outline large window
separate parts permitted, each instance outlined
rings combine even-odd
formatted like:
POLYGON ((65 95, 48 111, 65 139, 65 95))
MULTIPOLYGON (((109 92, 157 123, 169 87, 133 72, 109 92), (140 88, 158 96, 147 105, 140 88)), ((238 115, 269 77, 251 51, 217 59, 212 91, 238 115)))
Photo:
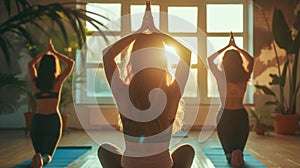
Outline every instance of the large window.
MULTIPOLYGON (((218 93, 215 80, 208 68, 207 69, 206 58, 219 49, 227 45, 230 31, 234 33, 237 45, 252 53, 252 11, 250 1, 244 0, 230 0, 226 1, 220 0, 208 0, 204 1, 196 0, 181 1, 173 0, 156 1, 152 0, 151 3, 152 14, 154 18, 155 26, 165 33, 169 34, 192 50, 192 63, 190 76, 184 94, 184 99, 186 99, 186 104, 193 104, 197 103, 205 104, 218 97, 218 93)), ((110 44, 124 36, 137 30, 141 24, 145 9, 144 1, 133 0, 129 1, 124 1, 114 0, 113 2, 105 0, 97 0, 87 1, 86 9, 103 15, 110 19, 110 21, 98 19, 108 26, 109 30, 104 32, 110 43, 106 43, 103 37, 95 32, 92 36, 88 37, 86 48, 82 50, 77 62, 82 62, 77 70, 85 73, 85 82, 77 92, 81 96, 77 99, 77 103, 90 103, 97 99, 97 104, 113 104, 112 95, 104 74, 102 60, 102 50, 110 44)), ((246 98, 244 103, 253 103, 253 85, 250 80, 246 98)), ((169 58, 169 69, 171 72, 175 70, 178 59, 169 58)), ((171 52, 175 49, 167 45, 165 48, 171 52)), ((91 25, 87 24, 87 28, 91 31, 95 30, 91 25)), ((121 54, 118 58, 118 63, 122 58, 121 54)))

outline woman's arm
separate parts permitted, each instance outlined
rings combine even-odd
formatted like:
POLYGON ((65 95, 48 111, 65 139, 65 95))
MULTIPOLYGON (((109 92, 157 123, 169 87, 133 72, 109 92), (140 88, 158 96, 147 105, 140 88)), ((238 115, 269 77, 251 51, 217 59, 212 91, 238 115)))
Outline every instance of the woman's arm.
POLYGON ((250 56, 250 54, 244 50, 235 45, 236 46, 234 46, 237 50, 248 62, 247 68, 249 76, 250 76, 251 72, 252 74, 254 64, 254 60, 252 56, 250 56))
POLYGON ((117 77, 119 77, 119 73, 115 59, 129 44, 137 38, 140 34, 136 33, 138 34, 132 34, 127 36, 116 42, 110 46, 103 50, 103 58, 104 68, 107 80, 111 87, 111 82, 114 72, 115 72, 117 77))
POLYGON ((253 57, 251 57, 249 53, 242 49, 238 47, 235 43, 234 36, 233 38, 233 34, 231 31, 231 35, 230 44, 231 45, 236 48, 239 53, 244 57, 245 57, 245 58, 248 62, 247 68, 249 76, 250 76, 250 73, 251 75, 253 69, 254 61, 253 57))
POLYGON ((209 56, 207 60, 208 60, 208 64, 210 68, 210 69, 215 76, 218 76, 220 73, 220 71, 217 66, 214 62, 215 59, 224 51, 228 48, 230 47, 230 42, 228 45, 214 53, 210 56, 209 56))
POLYGON ((30 79, 31 81, 37 77, 37 74, 36 65, 39 61, 40 63, 41 58, 49 51, 45 51, 47 52, 44 52, 40 54, 30 61, 29 60, 28 66, 28 70, 30 77, 30 79))
POLYGON ((49 41, 49 51, 53 53, 59 60, 61 62, 66 65, 65 66, 65 67, 62 73, 59 75, 58 80, 60 83, 63 83, 68 76, 70 75, 73 70, 75 62, 74 60, 56 51, 52 43, 51 38, 49 41))
POLYGON ((185 86, 188 79, 191 62, 191 56, 192 52, 189 49, 179 42, 171 37, 165 34, 160 33, 163 39, 161 40, 167 44, 165 45, 171 46, 175 48, 178 56, 181 58, 176 69, 175 76, 175 78, 180 87, 181 91, 183 92, 185 86))

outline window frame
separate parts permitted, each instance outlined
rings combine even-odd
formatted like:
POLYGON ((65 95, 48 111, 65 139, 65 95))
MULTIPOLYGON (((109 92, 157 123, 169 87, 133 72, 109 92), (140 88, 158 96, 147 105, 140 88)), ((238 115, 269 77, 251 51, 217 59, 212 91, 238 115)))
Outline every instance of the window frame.
MULTIPOLYGON (((253 5, 251 1, 245 0, 202 0, 204 1, 196 0, 187 0, 183 1, 179 0, 166 0, 162 1, 158 0, 152 0, 150 5, 160 5, 160 12, 168 13, 168 7, 198 7, 198 12, 197 25, 198 27, 197 32, 187 33, 168 32, 168 22, 165 21, 169 19, 160 17, 160 30, 167 33, 172 36, 179 37, 181 36, 186 37, 190 36, 193 37, 197 36, 198 42, 198 55, 202 55, 207 56, 207 37, 228 37, 228 32, 207 32, 206 27, 206 4, 243 4, 243 32, 239 33, 234 32, 235 36, 239 37, 243 37, 243 48, 247 51, 253 56, 253 5), (206 34, 205 38, 199 37, 196 35, 199 33, 204 33, 206 34)), ((191 65, 191 68, 196 68, 198 73, 196 81, 197 81, 199 93, 199 97, 195 98, 191 97, 183 97, 187 105, 204 105, 209 104, 219 98, 212 98, 208 97, 208 93, 207 78, 208 71, 206 65, 201 61, 207 61, 198 59, 198 63, 191 65), (205 79, 205 82, 202 80, 205 79)), ((118 0, 79 0, 80 2, 89 3, 121 3, 121 16, 130 14, 130 5, 145 5, 145 1, 135 0, 130 0, 126 1, 118 0)), ((114 105, 113 97, 88 97, 81 93, 76 92, 76 98, 78 93, 82 99, 76 99, 76 104, 95 104, 94 100, 100 105, 114 105)), ((123 37, 131 32, 131 27, 126 23, 130 22, 130 17, 121 17, 121 32, 113 31, 104 31, 104 34, 107 35, 118 36, 123 37)), ((253 83, 251 84, 245 94, 245 104, 253 104, 253 83)), ((86 63, 85 68, 104 68, 102 63, 95 65, 92 63, 86 63)), ((84 83, 82 87, 87 87, 84 83)), ((253 82, 252 80, 249 82, 253 82)))

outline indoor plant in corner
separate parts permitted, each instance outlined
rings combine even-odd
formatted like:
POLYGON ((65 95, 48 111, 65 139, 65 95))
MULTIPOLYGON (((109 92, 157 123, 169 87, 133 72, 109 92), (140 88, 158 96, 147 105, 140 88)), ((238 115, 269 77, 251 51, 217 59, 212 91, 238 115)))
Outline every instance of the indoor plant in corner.
POLYGON ((266 135, 264 134, 268 135, 269 134, 268 132, 267 125, 263 122, 267 119, 271 119, 272 117, 269 113, 268 111, 263 111, 265 110, 251 108, 250 110, 251 116, 255 121, 255 124, 253 125, 253 129, 257 135, 266 135))
POLYGON ((299 75, 297 71, 298 67, 300 43, 300 33, 297 31, 300 30, 300 11, 297 12, 297 19, 295 23, 291 28, 288 26, 281 10, 275 8, 273 15, 272 27, 272 31, 276 44, 282 49, 286 50, 285 60, 284 64, 282 69, 281 69, 278 55, 275 47, 274 47, 277 64, 278 74, 270 74, 271 80, 270 85, 278 86, 280 92, 277 94, 267 86, 263 85, 255 85, 255 87, 262 90, 265 94, 273 96, 274 100, 272 101, 268 101, 264 104, 269 105, 275 105, 275 111, 274 120, 275 118, 274 128, 276 133, 285 134, 295 134, 297 127, 297 122, 299 118, 299 114, 297 114, 296 109, 297 95, 300 87, 300 83, 297 78, 299 75))
MULTIPOLYGON (((8 91, 11 93, 16 94, 18 98, 18 96, 25 95, 28 102, 28 111, 24 113, 25 119, 26 129, 25 127, 25 132, 27 135, 27 132, 30 128, 31 120, 36 108, 36 104, 35 99, 32 93, 29 89, 28 83, 24 80, 20 79, 15 74, 9 73, 0 73, 0 88, 2 89, 6 89, 6 93, 9 88, 5 88, 5 87, 12 86, 12 88, 17 88, 19 92, 13 93, 15 92, 10 92, 11 90, 8 91)), ((3 101, 3 99, 7 99, 7 95, 3 94, 2 94, 0 98, 0 114, 7 113, 11 111, 13 112, 16 111, 15 108, 14 102, 7 102, 3 101)), ((17 101, 16 99, 15 102, 17 101)))

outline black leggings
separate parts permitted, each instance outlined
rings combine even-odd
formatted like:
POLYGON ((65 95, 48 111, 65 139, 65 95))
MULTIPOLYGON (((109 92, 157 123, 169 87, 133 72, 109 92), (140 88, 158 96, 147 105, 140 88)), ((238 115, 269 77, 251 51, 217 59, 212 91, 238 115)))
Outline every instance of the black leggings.
POLYGON ((218 120, 219 120, 217 127, 217 132, 222 145, 224 151, 226 155, 230 155, 232 151, 239 149, 243 152, 249 133, 249 120, 247 112, 245 109, 232 110, 224 109, 223 113, 220 112, 218 116, 218 120))
POLYGON ((52 157, 55 151, 62 134, 62 123, 61 118, 59 113, 52 113, 54 114, 45 115, 39 114, 35 114, 32 120, 30 131, 30 134, 33 146, 36 153, 40 153, 43 157, 43 159, 50 156, 52 157))

